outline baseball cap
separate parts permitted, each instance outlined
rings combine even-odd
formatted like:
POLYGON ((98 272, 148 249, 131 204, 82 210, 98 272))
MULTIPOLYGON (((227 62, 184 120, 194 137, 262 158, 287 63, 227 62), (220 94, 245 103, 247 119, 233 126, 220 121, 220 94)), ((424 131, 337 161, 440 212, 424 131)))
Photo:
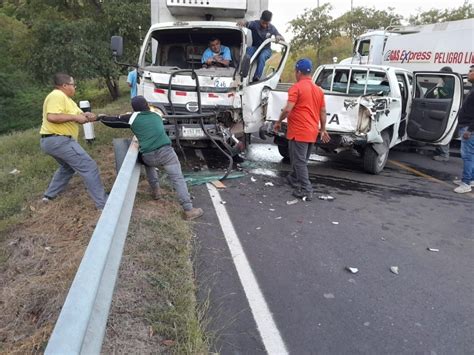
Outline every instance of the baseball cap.
POLYGON ((148 104, 146 100, 143 96, 137 96, 133 98, 132 97, 131 103, 133 110, 137 112, 144 111, 148 111, 150 110, 148 104))
POLYGON ((296 62, 295 69, 305 74, 307 74, 311 72, 312 68, 312 63, 310 59, 304 58, 302 59, 301 59, 296 62))

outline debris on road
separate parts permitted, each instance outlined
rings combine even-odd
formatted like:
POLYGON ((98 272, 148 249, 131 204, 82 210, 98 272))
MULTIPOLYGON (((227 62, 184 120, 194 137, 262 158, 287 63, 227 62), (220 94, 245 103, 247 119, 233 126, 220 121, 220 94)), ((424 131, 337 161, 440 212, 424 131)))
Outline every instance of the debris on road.
POLYGON ((258 180, 252 176, 251 175, 251 180, 252 182, 256 182, 258 180))
POLYGON ((293 199, 295 200, 290 200, 285 203, 288 205, 293 205, 299 202, 298 201, 297 199, 293 199))
POLYGON ((345 269, 350 272, 350 273, 355 274, 359 272, 359 269, 354 267, 350 267, 348 265, 345 269))
POLYGON ((324 296, 324 298, 329 299, 333 299, 335 298, 334 294, 330 293, 325 293, 324 296))
POLYGON ((261 227, 256 227, 256 230, 261 230, 261 227))
POLYGON ((21 171, 15 168, 14 170, 13 168, 13 170, 8 173, 12 175, 17 175, 21 173, 21 171))
POLYGON ((439 249, 435 248, 429 248, 428 246, 427 250, 431 252, 439 252, 439 249))
POLYGON ((226 187, 222 182, 218 180, 213 180, 215 181, 211 181, 211 184, 218 189, 225 189, 226 187))
POLYGON ((335 225, 339 225, 339 222, 335 221, 333 221, 332 224, 335 225))
POLYGON ((397 275, 399 274, 399 267, 397 266, 391 266, 390 269, 391 272, 397 275))
POLYGON ((226 204, 226 201, 222 200, 219 202, 224 205, 226 204))
POLYGON ((318 199, 323 200, 333 201, 335 198, 333 196, 327 195, 322 195, 318 196, 318 199))
POLYGON ((272 187, 275 185, 271 182, 267 182, 263 185, 272 187))
POLYGON ((280 216, 278 217, 276 217, 275 220, 279 220, 283 218, 280 216))
POLYGON ((270 209, 268 210, 272 212, 276 210, 272 208, 270 208, 270 209))

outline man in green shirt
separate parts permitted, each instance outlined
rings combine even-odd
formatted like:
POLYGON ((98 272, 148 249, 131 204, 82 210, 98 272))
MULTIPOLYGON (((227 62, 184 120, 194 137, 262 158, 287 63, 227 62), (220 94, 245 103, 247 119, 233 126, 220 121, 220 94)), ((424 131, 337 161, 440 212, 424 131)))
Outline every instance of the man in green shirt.
MULTIPOLYGON (((171 141, 165 132, 162 119, 160 115, 151 111, 146 100, 143 96, 136 96, 132 100, 133 113, 116 116, 99 115, 98 119, 108 126, 117 128, 130 127, 137 138, 139 143, 139 150, 142 156, 143 162, 149 167, 156 167, 163 166, 169 177, 173 186, 176 191, 180 203, 184 210, 185 218, 191 220, 202 216, 203 212, 202 208, 194 208, 181 170, 181 166, 178 158, 174 150, 171 145, 171 141)), ((156 192, 159 188, 156 170, 153 169, 155 176, 148 175, 150 183, 156 192)))

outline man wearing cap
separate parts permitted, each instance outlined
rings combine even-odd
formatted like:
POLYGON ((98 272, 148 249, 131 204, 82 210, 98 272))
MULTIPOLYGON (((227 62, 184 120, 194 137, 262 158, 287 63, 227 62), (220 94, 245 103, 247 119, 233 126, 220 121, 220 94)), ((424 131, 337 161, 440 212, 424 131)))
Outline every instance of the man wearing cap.
POLYGON ((280 131, 282 121, 286 118, 288 124, 286 137, 289 143, 289 152, 292 171, 287 177, 288 183, 295 188, 293 195, 308 201, 312 200, 313 191, 308 172, 307 163, 311 150, 312 146, 316 141, 319 133, 321 138, 322 142, 327 143, 330 139, 329 135, 326 130, 326 113, 324 95, 323 91, 313 82, 311 77, 312 63, 309 59, 299 59, 295 66, 295 75, 297 82, 288 91, 288 101, 281 113, 279 119, 274 125, 275 132, 280 131))
MULTIPOLYGON (((240 27, 246 27, 251 30, 253 41, 252 46, 248 48, 246 54, 252 57, 264 41, 274 35, 277 41, 284 40, 283 36, 278 31, 271 23, 272 17, 272 12, 266 10, 261 13, 260 20, 249 21, 243 20, 239 20, 236 24, 240 27)), ((258 81, 262 76, 266 61, 271 57, 272 54, 270 42, 261 51, 257 59, 257 67, 252 81, 258 81)))
MULTIPOLYGON (((178 158, 174 150, 171 145, 171 140, 167 135, 164 128, 162 119, 160 115, 151 111, 146 100, 143 96, 136 96, 131 102, 134 112, 127 114, 117 116, 99 115, 98 119, 108 126, 117 128, 130 127, 137 138, 139 143, 139 150, 142 155, 143 162, 149 167, 156 167, 163 166, 178 196, 179 201, 184 211, 185 219, 190 220, 197 218, 203 215, 203 210, 200 208, 194 208, 181 170, 181 166, 178 158)), ((148 175, 148 179, 153 178, 157 189, 159 188, 156 170, 154 170, 155 177, 148 175)))
POLYGON ((40 133, 41 137, 40 146, 45 153, 51 156, 59 163, 59 167, 55 173, 43 197, 44 202, 50 201, 63 191, 72 177, 77 172, 82 177, 86 185, 88 192, 94 201, 97 209, 101 210, 105 205, 107 196, 100 178, 97 164, 77 142, 80 125, 96 120, 96 115, 90 112, 83 113, 72 99, 76 90, 76 86, 74 80, 70 75, 59 73, 54 75, 53 80, 55 88, 46 98, 43 105, 43 118, 40 133))

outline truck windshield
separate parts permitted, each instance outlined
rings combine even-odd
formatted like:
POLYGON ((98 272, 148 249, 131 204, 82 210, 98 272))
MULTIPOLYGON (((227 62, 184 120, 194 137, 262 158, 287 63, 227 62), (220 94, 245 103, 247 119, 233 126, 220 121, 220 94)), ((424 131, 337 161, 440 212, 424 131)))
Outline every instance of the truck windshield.
MULTIPOLYGON (((211 71, 218 69, 225 72, 228 71, 231 75, 239 64, 241 55, 242 41, 242 33, 239 29, 193 28, 182 28, 180 29, 161 29, 153 32, 147 44, 145 53, 143 59, 142 66, 151 68, 156 71, 163 72, 173 71, 179 69, 203 69, 202 58, 203 54, 209 47, 209 41, 218 39, 220 43, 220 50, 218 54, 222 55, 226 53, 230 54, 230 60, 229 65, 214 65, 204 69, 211 71)), ((212 55, 217 54, 212 51, 212 55)))

